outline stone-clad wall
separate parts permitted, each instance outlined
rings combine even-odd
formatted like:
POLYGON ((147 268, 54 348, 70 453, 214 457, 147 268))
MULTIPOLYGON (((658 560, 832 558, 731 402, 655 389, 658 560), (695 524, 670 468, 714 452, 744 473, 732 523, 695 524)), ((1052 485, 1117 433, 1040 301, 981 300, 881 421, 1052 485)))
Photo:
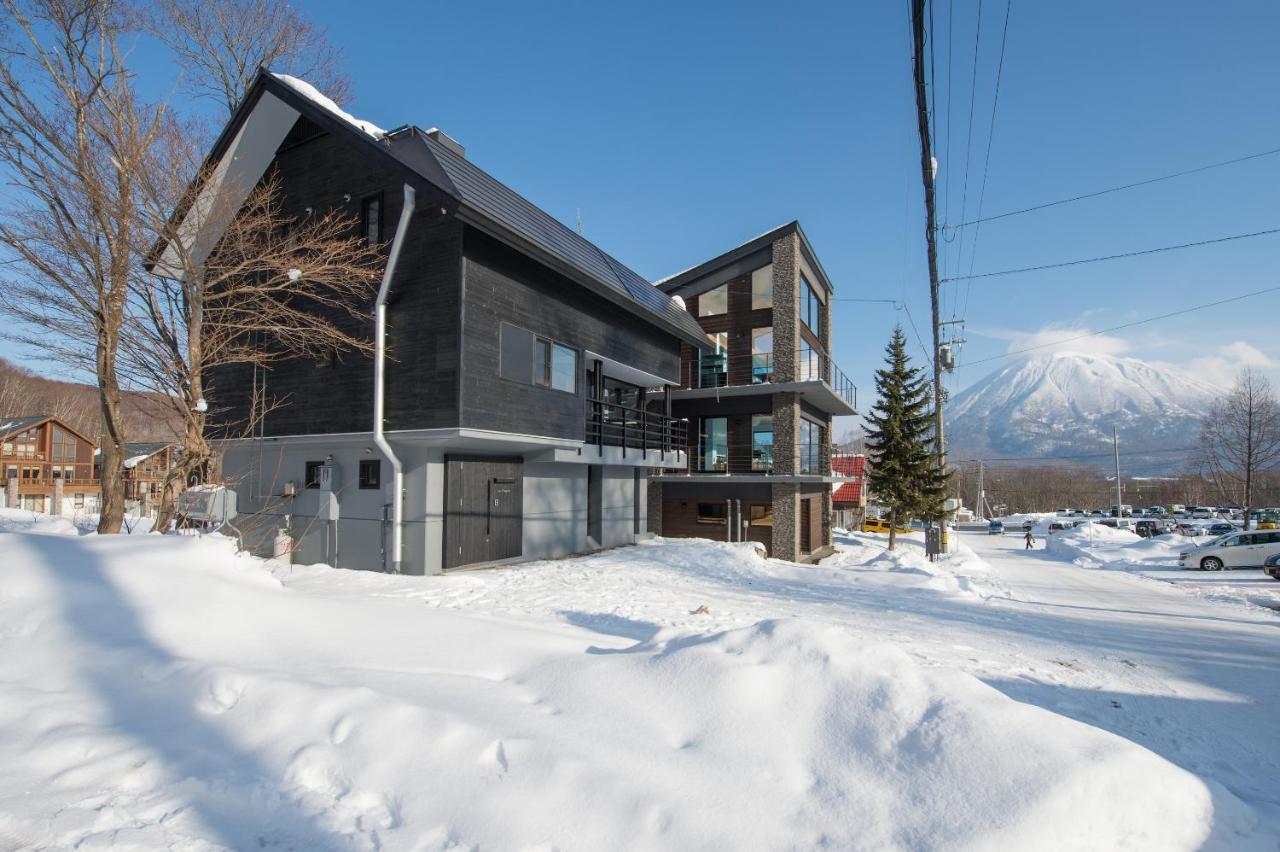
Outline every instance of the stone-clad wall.
POLYGON ((800 558, 798 534, 799 504, 799 486, 793 483, 779 483, 773 485, 773 506, 774 520, 772 532, 772 547, 770 555, 775 558, 794 561, 800 558))
POLYGON ((774 382, 794 381, 796 373, 796 357, 799 346, 797 325, 798 321, 798 308, 797 293, 799 269, 797 259, 797 235, 793 232, 775 240, 772 247, 773 291, 773 360, 774 382))
POLYGON ((663 484, 658 478, 649 478, 647 490, 647 528, 649 532, 659 536, 663 535, 663 484))

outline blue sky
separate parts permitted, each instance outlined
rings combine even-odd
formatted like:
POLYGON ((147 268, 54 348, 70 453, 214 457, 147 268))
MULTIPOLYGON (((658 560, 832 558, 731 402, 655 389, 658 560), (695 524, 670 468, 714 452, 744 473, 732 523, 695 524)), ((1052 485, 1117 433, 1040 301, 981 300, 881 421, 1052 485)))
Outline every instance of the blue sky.
MULTIPOLYGON (((643 274, 655 279, 699 262, 780 223, 799 218, 842 297, 903 300, 927 342, 928 304, 921 195, 905 3, 697 3, 656 1, 642 4, 575 2, 503 3, 385 2, 366 7, 336 2, 298 3, 342 47, 357 94, 347 109, 384 127, 438 125, 464 143, 472 160, 568 223, 581 211, 584 234, 643 274)), ((1280 147, 1280 115, 1270 88, 1277 78, 1280 8, 1273 1, 1045 4, 1014 0, 983 209, 989 214, 1280 147)), ((1103 264, 944 285, 943 315, 966 319, 966 344, 950 386, 959 390, 1000 363, 965 365, 1069 329, 1093 330, 1280 283, 1279 236, 1103 264)), ((947 270, 989 271, 1134 250, 1280 226, 1274 203, 1280 154, 1150 187, 984 225, 973 258, 948 247, 947 270)), ((1193 366, 1227 381, 1242 359, 1271 369, 1280 356, 1272 329, 1280 292, 1073 345, 1193 366)), ((940 0, 935 14, 939 190, 950 195, 950 221, 960 221, 977 0, 940 0), (953 7, 951 74, 947 74, 947 7, 953 7), (947 156, 946 88, 954 80, 947 156)), ((874 369, 894 322, 907 316, 888 304, 840 302, 834 307, 835 356, 870 402, 874 369)), ((980 195, 1004 2, 985 0, 979 52, 968 197, 969 219, 980 195)), ((147 58, 143 71, 172 77, 162 60, 147 58)))

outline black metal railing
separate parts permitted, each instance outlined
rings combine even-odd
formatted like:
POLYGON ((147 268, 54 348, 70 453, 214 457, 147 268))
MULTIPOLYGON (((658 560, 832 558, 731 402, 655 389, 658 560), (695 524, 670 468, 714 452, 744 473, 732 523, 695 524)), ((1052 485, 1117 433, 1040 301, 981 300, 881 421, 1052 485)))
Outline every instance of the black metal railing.
POLYGON ((852 407, 856 408, 857 387, 829 356, 811 348, 802 348, 796 351, 793 368, 789 370, 779 363, 774 351, 731 356, 724 352, 697 354, 682 365, 682 386, 691 389, 765 384, 792 381, 799 382, 820 381, 828 385, 834 393, 852 407))
POLYGON ((670 418, 661 412, 630 407, 607 401, 588 399, 586 418, 586 443, 599 446, 614 446, 631 449, 670 451, 687 451, 688 420, 670 418))

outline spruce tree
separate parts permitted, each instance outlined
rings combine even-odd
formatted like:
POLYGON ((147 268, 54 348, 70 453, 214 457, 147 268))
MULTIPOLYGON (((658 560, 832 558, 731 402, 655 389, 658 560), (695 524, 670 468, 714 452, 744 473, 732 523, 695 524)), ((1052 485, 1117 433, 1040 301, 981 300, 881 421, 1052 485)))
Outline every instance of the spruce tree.
POLYGON ((928 382, 920 368, 911 366, 902 329, 899 325, 886 348, 886 367, 876 371, 877 402, 867 416, 867 444, 870 466, 868 481, 871 493, 890 509, 890 550, 895 548, 897 527, 914 516, 930 520, 940 518, 946 487, 946 477, 938 468, 932 445, 933 429, 931 399, 928 382))

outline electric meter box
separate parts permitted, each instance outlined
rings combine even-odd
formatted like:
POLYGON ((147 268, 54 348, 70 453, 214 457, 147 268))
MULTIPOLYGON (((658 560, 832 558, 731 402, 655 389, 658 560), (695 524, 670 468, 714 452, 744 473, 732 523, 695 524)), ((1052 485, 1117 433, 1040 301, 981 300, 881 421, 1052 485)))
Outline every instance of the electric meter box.
POLYGON ((189 489, 178 495, 177 513, 189 520, 214 523, 225 523, 235 518, 237 514, 237 492, 223 486, 209 486, 205 485, 189 489))
POLYGON ((340 484, 339 468, 335 465, 329 464, 318 466, 317 473, 317 481, 319 490, 323 492, 334 492, 339 490, 340 484))

